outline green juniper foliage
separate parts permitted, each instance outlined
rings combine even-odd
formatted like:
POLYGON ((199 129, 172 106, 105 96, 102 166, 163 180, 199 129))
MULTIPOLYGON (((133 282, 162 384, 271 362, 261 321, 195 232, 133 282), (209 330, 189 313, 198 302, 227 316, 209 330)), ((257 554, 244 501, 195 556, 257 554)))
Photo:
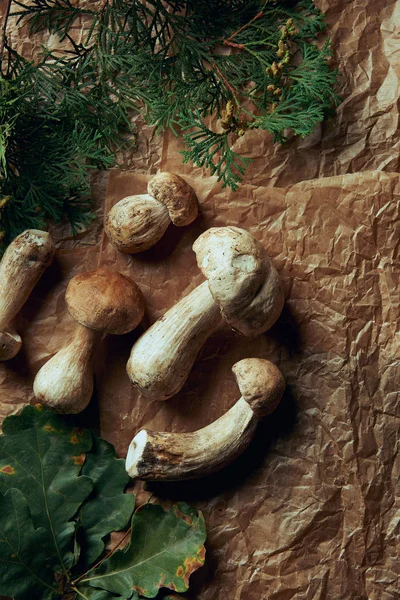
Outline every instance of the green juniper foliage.
POLYGON ((250 129, 270 130, 276 141, 284 142, 288 135, 307 136, 338 102, 335 86, 337 73, 329 67, 330 52, 329 43, 315 45, 315 40, 325 28, 324 18, 311 0, 117 0, 105 0, 95 8, 88 2, 83 8, 69 0, 34 0, 26 4, 15 0, 14 15, 29 23, 31 36, 46 28, 70 46, 64 54, 44 50, 38 64, 25 61, 6 45, 3 59, 0 137, 1 178, 0 227, 7 242, 26 226, 40 226, 49 219, 57 221, 66 213, 74 227, 86 222, 90 216, 88 167, 109 167, 113 162, 116 148, 121 147, 124 137, 117 134, 129 129, 131 111, 141 111, 159 133, 169 127, 178 135, 182 130, 185 146, 182 159, 207 168, 225 184, 236 190, 249 161, 232 150, 233 141, 250 129), (72 38, 71 28, 78 18, 84 18, 86 37, 78 44, 72 38))

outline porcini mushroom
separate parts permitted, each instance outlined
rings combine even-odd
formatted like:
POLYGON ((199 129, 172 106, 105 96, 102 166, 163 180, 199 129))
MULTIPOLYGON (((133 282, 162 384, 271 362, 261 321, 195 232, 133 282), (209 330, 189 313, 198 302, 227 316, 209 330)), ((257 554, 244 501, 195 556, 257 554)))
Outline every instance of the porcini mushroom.
POLYGON ((77 275, 69 282, 66 292, 66 303, 68 311, 77 322, 76 330, 70 342, 49 360, 37 373, 33 387, 35 396, 39 402, 61 413, 77 413, 82 411, 88 404, 92 395, 94 382, 93 365, 93 355, 96 344, 102 333, 123 334, 133 330, 142 319, 144 312, 144 302, 142 294, 135 282, 120 273, 101 268, 96 270, 77 275))
POLYGON ((272 363, 266 359, 248 358, 237 362, 232 368, 241 394, 240 398, 233 407, 218 419, 206 427, 191 433, 171 433, 142 430, 134 437, 129 447, 126 462, 126 470, 131 477, 154 481, 172 481, 198 478, 216 471, 227 465, 244 451, 253 437, 257 424, 261 418, 273 412, 279 403, 285 388, 285 384, 281 371, 272 363))
POLYGON ((10 324, 12 320, 26 302, 36 284, 53 259, 55 252, 55 248, 50 234, 44 231, 31 229, 25 231, 16 237, 6 250, 0 263, 0 362, 13 358, 19 351, 22 345, 22 339, 10 324))
POLYGON ((147 194, 129 196, 116 203, 108 214, 105 221, 105 231, 111 243, 120 251, 126 253, 136 253, 146 250, 155 244, 163 235, 171 222, 178 227, 186 226, 196 219, 198 212, 198 207, 196 194, 189 184, 178 175, 170 173, 159 173, 148 182, 147 194))
POLYGON ((181 300, 141 336, 133 347, 127 365, 127 371, 131 381, 143 395, 153 400, 165 400, 177 393, 185 382, 201 347, 218 326, 222 316, 233 329, 247 336, 254 336, 268 330, 274 323, 282 310, 284 299, 283 291, 279 275, 261 244, 247 231, 234 227, 210 228, 196 240, 193 246, 199 266, 207 280, 181 300))

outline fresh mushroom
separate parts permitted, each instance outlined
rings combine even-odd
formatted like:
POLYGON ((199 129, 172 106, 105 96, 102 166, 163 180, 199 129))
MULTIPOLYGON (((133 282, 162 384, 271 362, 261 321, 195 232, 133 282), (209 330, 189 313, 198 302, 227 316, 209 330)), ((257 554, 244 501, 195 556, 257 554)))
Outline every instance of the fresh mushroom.
POLYGON ((94 382, 93 363, 93 354, 102 333, 123 334, 133 330, 140 322, 144 313, 144 302, 141 292, 135 282, 122 274, 102 268, 75 276, 69 283, 66 292, 66 303, 68 311, 77 322, 76 330, 68 345, 61 349, 39 370, 34 381, 34 394, 38 401, 51 408, 63 413, 77 413, 82 411, 88 404, 92 395, 94 382))
POLYGON ((136 253, 146 250, 155 244, 163 235, 171 222, 178 227, 186 226, 196 219, 198 212, 197 198, 195 192, 187 182, 177 175, 170 173, 159 173, 148 182, 147 194, 129 196, 121 200, 111 209, 106 218, 105 225, 105 231, 111 243, 120 251, 126 253, 136 253))
POLYGON ((227 465, 244 451, 253 437, 257 424, 261 418, 271 413, 279 404, 285 388, 285 382, 279 369, 269 361, 264 359, 250 358, 237 362, 232 368, 241 394, 240 398, 233 407, 218 419, 206 427, 191 433, 171 433, 142 430, 134 437, 129 447, 126 462, 126 470, 131 477, 154 481, 169 481, 198 478, 216 471, 227 465))
POLYGON ((193 246, 199 266, 207 280, 181 300, 141 336, 133 347, 127 365, 127 371, 131 381, 143 395, 153 400, 165 400, 174 395, 181 389, 185 382, 201 347, 218 326, 222 316, 232 328, 247 336, 254 336, 268 330, 274 323, 282 310, 284 299, 282 286, 276 270, 262 245, 247 231, 234 227, 210 228, 198 238, 193 246))
POLYGON ((42 274, 52 261, 55 253, 55 248, 49 233, 33 229, 25 231, 15 238, 6 250, 0 264, 0 362, 13 358, 19 351, 22 345, 22 340, 20 336, 9 324, 25 303, 42 274))

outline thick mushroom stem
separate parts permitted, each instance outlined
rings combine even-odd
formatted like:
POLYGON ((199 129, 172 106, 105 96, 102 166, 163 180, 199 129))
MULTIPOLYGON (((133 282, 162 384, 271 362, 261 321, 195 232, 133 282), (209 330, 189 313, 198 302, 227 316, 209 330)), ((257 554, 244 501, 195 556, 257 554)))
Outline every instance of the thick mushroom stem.
POLYGON ((182 387, 190 372, 200 349, 211 334, 216 330, 221 319, 220 311, 209 290, 207 282, 204 282, 175 305, 144 334, 133 346, 127 365, 127 372, 131 381, 146 398, 157 400, 165 400, 176 394, 182 387))
POLYGON ((206 427, 191 433, 170 433, 141 430, 134 438, 129 447, 126 462, 126 470, 131 477, 155 481, 169 481, 198 478, 218 470, 228 464, 243 452, 253 437, 258 421, 264 416, 271 413, 279 403, 285 388, 285 382, 279 369, 269 361, 262 359, 244 359, 233 366, 233 371, 242 395, 235 405, 221 417, 206 427))
POLYGON ((38 230, 26 230, 14 239, 7 249, 0 263, 0 362, 13 358, 18 352, 23 344, 21 338, 13 328, 10 323, 25 303, 39 279, 54 257, 55 248, 49 233, 38 230))
POLYGON ((127 197, 115 204, 108 214, 105 221, 105 231, 110 241, 120 252, 127 253, 136 253, 144 251, 156 244, 163 235, 170 224, 171 220, 168 209, 164 204, 148 194, 127 197))
POLYGON ((89 404, 93 391, 94 381, 93 356, 97 341, 102 334, 77 323, 76 330, 69 344, 58 352, 40 369, 35 378, 33 388, 36 399, 44 405, 60 413, 76 414, 82 411, 89 404))
POLYGON ((129 448, 126 461, 126 469, 130 476, 153 481, 161 480, 166 481, 199 478, 220 469, 242 453, 252 439, 258 420, 246 401, 241 397, 237 403, 226 413, 214 422, 200 430, 190 433, 182 433, 178 434, 141 430, 132 441, 129 448))

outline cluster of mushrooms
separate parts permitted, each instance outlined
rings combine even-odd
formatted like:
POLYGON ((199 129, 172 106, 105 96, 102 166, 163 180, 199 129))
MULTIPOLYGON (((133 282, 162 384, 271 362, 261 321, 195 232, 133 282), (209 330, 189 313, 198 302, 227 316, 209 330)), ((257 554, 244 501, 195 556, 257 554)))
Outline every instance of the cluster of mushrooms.
MULTIPOLYGON (((268 330, 275 322, 283 308, 284 296, 280 278, 265 250, 251 234, 240 228, 228 226, 208 229, 198 237, 193 246, 198 265, 206 280, 169 310, 142 335, 133 346, 127 364, 127 373, 131 382, 143 396, 153 401, 164 401, 178 393, 186 381, 203 344, 224 319, 231 328, 246 336, 255 336, 268 330)), ((258 421, 276 408, 284 392, 285 382, 279 369, 267 359, 246 358, 233 365, 232 369, 240 391, 240 398, 232 408, 210 425, 191 433, 171 433, 142 430, 133 438, 127 454, 126 469, 131 477, 159 481, 197 478, 220 469, 242 453, 252 439, 258 421)), ((103 334, 125 334, 136 328, 143 318, 145 306, 141 291, 133 280, 117 272, 101 268, 75 276, 70 280, 66 292, 66 308, 77 323, 72 339, 41 367, 34 380, 33 389, 37 401, 61 413, 79 413, 89 404, 93 391, 94 380, 93 357, 95 349, 103 334)), ((105 229, 111 243, 120 251, 132 253, 148 249, 160 239, 171 221, 179 227, 191 223, 197 216, 197 198, 192 188, 178 175, 162 173, 149 180, 148 194, 127 197, 117 203, 106 217, 105 229)), ((12 359, 21 348, 22 340, 11 324, 55 254, 54 245, 48 232, 28 230, 18 236, 7 249, 0 263, 0 361, 12 359)))

